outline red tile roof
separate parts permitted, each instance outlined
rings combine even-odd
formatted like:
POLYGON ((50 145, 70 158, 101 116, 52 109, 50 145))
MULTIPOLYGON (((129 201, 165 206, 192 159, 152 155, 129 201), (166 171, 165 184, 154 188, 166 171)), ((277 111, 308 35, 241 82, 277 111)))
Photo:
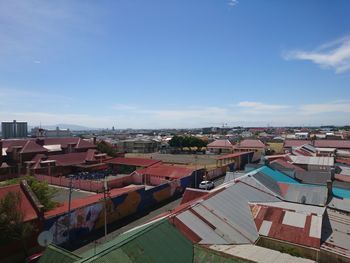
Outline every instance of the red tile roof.
POLYGON ((13 185, 7 186, 0 188, 0 199, 4 198, 7 193, 11 192, 15 193, 19 193, 19 194, 21 198, 21 205, 20 207, 22 212, 23 210, 24 214, 24 221, 30 221, 35 219, 38 217, 35 209, 32 205, 30 201, 27 197, 20 185, 21 184, 17 184, 13 185))
POLYGON ((41 153, 48 152, 48 150, 43 147, 35 142, 36 141, 31 140, 27 140, 27 141, 23 147, 20 152, 23 153, 41 153))
POLYGON ((350 149, 350 140, 318 140, 314 141, 314 147, 327 148, 333 148, 346 149, 350 149))
POLYGON ((76 146, 74 147, 77 149, 82 149, 95 148, 96 146, 92 143, 88 141, 84 140, 80 138, 79 139, 76 146))
POLYGON ((152 176, 163 177, 168 177, 174 179, 179 179, 183 177, 191 175, 193 171, 194 170, 189 168, 183 167, 166 165, 162 164, 159 164, 146 168, 135 171, 139 174, 147 174, 152 176))
POLYGON ((82 139, 78 137, 65 137, 63 138, 45 138, 44 141, 44 145, 61 145, 61 147, 65 148, 69 145, 67 144, 75 144, 75 148, 78 149, 82 149, 93 148, 97 147, 94 144, 88 141, 82 139))
MULTIPOLYGON (((87 196, 79 199, 75 199, 71 201, 71 210, 90 205, 91 204, 101 202, 104 196, 104 194, 94 194, 96 195, 87 196)), ((55 216, 69 212, 68 211, 68 200, 61 205, 61 206, 57 207, 54 209, 46 212, 45 214, 45 218, 47 218, 55 216)), ((145 186, 137 186, 135 187, 128 187, 111 189, 109 192, 110 192, 110 197, 114 197, 143 188, 145 186)))
POLYGON ((149 159, 139 158, 128 158, 119 157, 111 159, 110 159, 107 161, 104 162, 106 163, 118 165, 125 165, 143 167, 148 167, 161 162, 160 160, 149 159))
POLYGON ((89 152, 82 152, 74 153, 62 154, 52 155, 48 156, 47 160, 56 160, 56 164, 60 166, 65 166, 81 164, 85 163, 86 159, 87 161, 89 156, 94 150, 93 150, 89 152))
POLYGON ((285 140, 284 144, 284 148, 288 148, 301 146, 305 144, 309 144, 313 143, 309 140, 298 140, 294 139, 296 140, 285 140))
POLYGON ((242 141, 236 146, 239 148, 265 148, 266 146, 262 141, 253 139, 246 139, 242 141))
POLYGON ((233 147, 232 143, 228 140, 216 140, 212 142, 207 145, 207 148, 233 148, 233 147))

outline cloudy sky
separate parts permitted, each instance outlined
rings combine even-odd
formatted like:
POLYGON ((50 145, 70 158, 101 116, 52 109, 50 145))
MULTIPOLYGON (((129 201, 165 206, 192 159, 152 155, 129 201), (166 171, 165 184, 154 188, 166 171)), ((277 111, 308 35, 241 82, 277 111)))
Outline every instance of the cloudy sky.
POLYGON ((82 1, 0 0, 0 121, 28 121, 30 125, 66 123, 91 127, 148 128, 220 126, 222 122, 231 125, 259 126, 274 125, 341 125, 350 123, 350 1, 293 1, 175 0, 124 0, 82 1))

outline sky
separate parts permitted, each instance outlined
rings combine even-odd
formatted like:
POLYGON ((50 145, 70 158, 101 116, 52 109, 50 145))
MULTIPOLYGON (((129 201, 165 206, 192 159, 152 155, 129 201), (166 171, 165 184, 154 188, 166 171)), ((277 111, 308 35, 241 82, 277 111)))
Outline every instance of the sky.
POLYGON ((65 0, 57 1, 35 0, 0 0, 0 121, 26 121, 31 125, 52 125, 60 123, 73 124, 94 128, 185 128, 217 126, 260 126, 339 125, 350 124, 350 1, 344 0, 320 1, 240 0, 111 0, 65 0))

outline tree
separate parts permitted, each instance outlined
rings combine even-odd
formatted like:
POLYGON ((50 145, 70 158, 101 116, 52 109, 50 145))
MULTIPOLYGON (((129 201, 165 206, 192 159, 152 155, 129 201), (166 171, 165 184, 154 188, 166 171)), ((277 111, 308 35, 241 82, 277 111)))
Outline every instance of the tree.
POLYGON ((181 148, 181 150, 185 147, 191 148, 192 147, 196 147, 197 149, 198 150, 202 148, 202 147, 206 147, 207 143, 201 139, 198 138, 194 136, 175 136, 169 141, 169 145, 172 147, 177 148, 181 148))
POLYGON ((57 192, 57 190, 53 188, 49 187, 48 183, 44 181, 41 181, 32 176, 28 176, 24 177, 11 179, 6 181, 6 185, 16 184, 20 183, 21 180, 26 180, 29 186, 36 196, 41 204, 44 206, 44 211, 48 211, 56 207, 58 203, 52 200, 55 195, 57 192))
POLYGON ((44 206, 44 210, 47 211, 51 210, 56 207, 58 203, 52 200, 55 195, 56 195, 57 191, 57 190, 51 187, 49 187, 48 183, 45 181, 40 181, 35 178, 31 176, 27 176, 26 179, 28 184, 38 199, 40 203, 44 206))
POLYGON ((10 241, 17 241, 21 242, 24 254, 27 256, 27 252, 26 241, 31 234, 34 229, 33 225, 30 223, 24 223, 24 214, 21 210, 21 197, 18 193, 8 192, 0 202, 0 244, 6 244, 10 241))
POLYGON ((112 147, 111 145, 103 141, 102 141, 98 143, 97 144, 97 150, 103 153, 105 153, 110 156, 112 157, 116 157, 117 155, 117 150, 112 147))

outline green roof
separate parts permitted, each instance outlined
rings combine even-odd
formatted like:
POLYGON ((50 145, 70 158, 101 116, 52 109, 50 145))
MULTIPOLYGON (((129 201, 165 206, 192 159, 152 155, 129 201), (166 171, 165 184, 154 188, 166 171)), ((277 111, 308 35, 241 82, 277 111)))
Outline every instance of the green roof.
POLYGON ((130 231, 121 235, 107 243, 97 248, 95 253, 94 249, 84 254, 84 258, 78 261, 80 263, 84 262, 105 263, 109 262, 144 263, 164 263, 162 262, 173 263, 180 262, 187 263, 185 262, 192 263, 193 257, 193 252, 192 243, 187 239, 172 225, 168 221, 163 219, 130 231))
POLYGON ((40 258, 38 262, 39 263, 43 263, 50 262, 55 263, 53 262, 62 263, 71 263, 75 262, 80 259, 82 258, 62 248, 58 247, 54 245, 49 245, 45 251, 45 253, 40 258))

